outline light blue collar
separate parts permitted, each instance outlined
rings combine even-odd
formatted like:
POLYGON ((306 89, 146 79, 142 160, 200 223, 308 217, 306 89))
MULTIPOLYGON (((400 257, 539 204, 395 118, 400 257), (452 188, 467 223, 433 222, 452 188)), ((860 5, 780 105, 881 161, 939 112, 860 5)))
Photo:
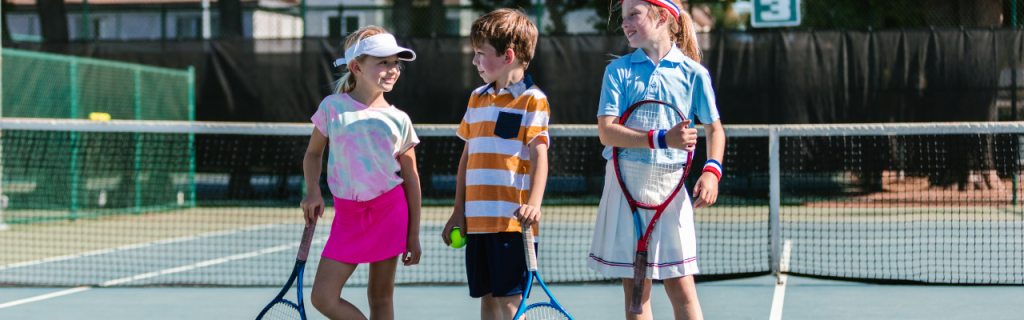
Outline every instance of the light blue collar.
MULTIPOLYGON (((673 45, 672 49, 670 50, 662 60, 674 63, 681 63, 685 60, 685 55, 680 51, 676 45, 673 45)), ((633 63, 641 63, 645 61, 651 61, 651 60, 642 48, 638 48, 631 56, 630 61, 633 63)))

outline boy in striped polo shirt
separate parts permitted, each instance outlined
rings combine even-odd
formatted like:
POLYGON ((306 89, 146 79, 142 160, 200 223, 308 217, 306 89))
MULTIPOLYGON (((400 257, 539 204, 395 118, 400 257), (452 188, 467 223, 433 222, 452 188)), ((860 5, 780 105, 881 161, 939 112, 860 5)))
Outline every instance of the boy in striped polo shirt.
POLYGON ((527 278, 527 271, 521 231, 529 225, 537 236, 537 222, 541 217, 540 209, 547 175, 547 160, 549 109, 546 97, 524 72, 532 58, 538 34, 536 27, 521 10, 499 9, 481 17, 473 23, 470 38, 475 51, 473 61, 480 75, 487 84, 474 90, 470 98, 467 110, 457 132, 458 136, 467 141, 459 165, 454 211, 442 233, 445 242, 450 243, 450 231, 457 226, 467 242, 466 265, 471 297, 481 298, 481 319, 512 319, 521 300, 527 278))

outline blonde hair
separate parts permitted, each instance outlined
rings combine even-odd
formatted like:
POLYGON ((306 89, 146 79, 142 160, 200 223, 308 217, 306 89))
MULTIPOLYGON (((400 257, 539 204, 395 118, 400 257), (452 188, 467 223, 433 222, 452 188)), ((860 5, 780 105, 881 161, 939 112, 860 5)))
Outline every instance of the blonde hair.
MULTIPOLYGON (((673 19, 672 14, 666 9, 651 3, 645 0, 641 0, 649 7, 648 17, 652 19, 661 18, 677 22, 668 26, 671 40, 676 43, 680 50, 688 57, 699 63, 701 62, 702 54, 696 36, 696 28, 692 18, 685 9, 681 11, 678 19, 673 19)), ((609 2, 609 14, 608 21, 610 24, 617 9, 622 10, 621 2, 617 2, 613 0, 609 2)), ((683 3, 677 0, 670 0, 679 8, 684 8, 683 3)))
MULTIPOLYGON (((687 11, 680 10, 679 19, 673 19, 677 22, 669 25, 669 29, 671 40, 676 43, 680 50, 687 56, 700 64, 702 55, 696 36, 696 28, 693 20, 687 11)), ((672 16, 667 9, 648 3, 657 12, 659 12, 659 16, 671 20, 672 16)), ((671 0, 678 8, 683 8, 682 2, 676 0, 671 0)))
POLYGON ((503 8, 493 11, 482 16, 474 21, 471 27, 470 38, 471 44, 477 48, 481 47, 486 43, 494 47, 498 56, 503 55, 506 50, 511 48, 518 59, 527 67, 533 57, 538 37, 538 30, 529 17, 519 10, 503 8))
MULTIPOLYGON (((340 78, 333 83, 333 91, 335 94, 348 93, 354 90, 356 83, 356 78, 351 75, 350 63, 363 62, 368 56, 364 54, 354 58, 353 61, 349 61, 343 68, 344 72, 340 78)), ((389 33, 384 29, 373 25, 369 25, 361 28, 349 35, 346 40, 340 51, 343 55, 346 49, 354 45, 360 40, 364 39, 371 36, 389 33)))

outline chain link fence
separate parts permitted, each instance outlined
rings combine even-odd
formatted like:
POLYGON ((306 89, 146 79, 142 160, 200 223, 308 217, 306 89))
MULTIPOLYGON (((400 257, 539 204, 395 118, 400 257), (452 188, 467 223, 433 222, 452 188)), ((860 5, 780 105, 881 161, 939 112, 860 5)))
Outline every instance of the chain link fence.
MULTIPOLYGON (((610 11, 609 5, 618 5, 618 0, 406 0, 407 6, 396 6, 393 0, 360 0, 284 1, 280 2, 243 0, 241 5, 242 38, 279 39, 310 37, 340 37, 362 26, 379 25, 401 36, 467 36, 473 20, 484 13, 499 7, 521 8, 532 18, 544 35, 617 33, 619 29, 619 11, 610 11)), ((956 27, 1015 27, 1024 23, 1024 0, 755 0, 745 1, 723 0, 694 0, 684 6, 692 15, 700 32, 753 30, 750 19, 754 6, 783 2, 800 4, 801 22, 798 28, 833 29, 956 27)), ((77 2, 64 3, 70 41, 182 39, 193 39, 210 38, 221 37, 221 13, 216 2, 209 7, 208 27, 204 27, 204 11, 199 0, 158 3, 148 0, 105 0, 96 4, 77 2)), ((41 9, 34 0, 4 0, 4 25, 14 41, 42 41, 41 9)))

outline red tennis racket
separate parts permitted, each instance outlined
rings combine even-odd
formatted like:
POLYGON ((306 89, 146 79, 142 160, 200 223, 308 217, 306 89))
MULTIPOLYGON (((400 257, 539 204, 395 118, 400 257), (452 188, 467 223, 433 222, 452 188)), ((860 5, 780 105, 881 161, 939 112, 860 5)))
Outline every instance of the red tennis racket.
MULTIPOLYGON (((613 147, 613 160, 618 181, 629 204, 633 215, 637 241, 637 247, 634 259, 634 281, 629 312, 636 314, 642 314, 642 297, 648 262, 648 248, 650 236, 665 209, 682 189, 692 160, 692 153, 680 149, 670 148, 659 149, 651 148, 625 148, 613 147), (643 218, 640 214, 640 209, 656 211, 645 229, 643 218)), ((648 132, 652 130, 668 130, 686 119, 677 107, 667 102, 655 100, 642 100, 630 106, 620 118, 619 123, 628 128, 648 132)))

